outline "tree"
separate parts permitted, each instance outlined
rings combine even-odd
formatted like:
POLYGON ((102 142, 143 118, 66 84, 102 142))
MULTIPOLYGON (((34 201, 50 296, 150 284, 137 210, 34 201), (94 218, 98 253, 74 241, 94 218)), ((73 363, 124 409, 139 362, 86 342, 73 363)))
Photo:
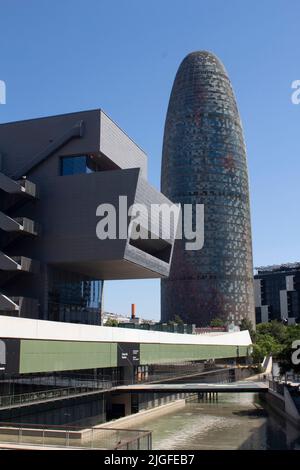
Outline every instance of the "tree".
POLYGON ((254 341, 255 337, 255 332, 251 320, 247 318, 243 318, 240 323, 240 330, 243 331, 248 330, 252 341, 254 341))
POLYGON ((210 325, 212 327, 224 327, 225 325, 224 326, 224 321, 220 318, 215 318, 211 320, 210 325))
POLYGON ((278 355, 278 359, 280 367, 281 373, 284 373, 289 371, 293 371, 299 374, 300 370, 300 364, 297 364, 292 361, 292 356, 295 351, 292 347, 294 341, 300 340, 300 325, 290 325, 285 327, 285 336, 280 353, 278 355))
POLYGON ((253 359, 255 363, 261 363, 265 356, 270 355, 275 357, 282 351, 282 346, 272 335, 268 334, 257 334, 255 343, 253 345, 253 359))
POLYGON ((105 326, 114 327, 118 327, 118 323, 119 324, 117 320, 112 318, 108 318, 108 319, 105 324, 105 326))
POLYGON ((285 325, 280 322, 276 321, 278 320, 274 320, 268 323, 262 323, 258 325, 257 326, 256 334, 268 334, 272 336, 276 340, 280 343, 284 343, 286 339, 287 331, 287 329, 285 325))
POLYGON ((178 324, 182 325, 184 324, 184 323, 180 316, 176 314, 174 317, 174 323, 180 325, 178 324))

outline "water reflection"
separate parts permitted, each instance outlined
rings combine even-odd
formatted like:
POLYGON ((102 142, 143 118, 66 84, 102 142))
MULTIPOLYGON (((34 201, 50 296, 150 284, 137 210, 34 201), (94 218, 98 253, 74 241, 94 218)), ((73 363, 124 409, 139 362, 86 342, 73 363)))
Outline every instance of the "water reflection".
POLYGON ((219 394, 219 402, 189 402, 183 408, 177 409, 165 415, 145 420, 139 427, 153 431, 153 449, 190 449, 197 450, 228 449, 262 449, 300 449, 300 432, 286 421, 276 415, 267 407, 258 401, 256 394, 219 394))

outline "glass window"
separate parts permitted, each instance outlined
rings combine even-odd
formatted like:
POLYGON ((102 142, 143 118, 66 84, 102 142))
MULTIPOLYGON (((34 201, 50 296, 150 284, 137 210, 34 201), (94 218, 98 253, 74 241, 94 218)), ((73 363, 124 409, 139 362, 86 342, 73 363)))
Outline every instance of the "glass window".
POLYGON ((48 307, 50 320, 99 325, 101 321, 101 308, 103 281, 99 280, 94 280, 75 273, 61 271, 53 268, 49 273, 49 303, 48 307))

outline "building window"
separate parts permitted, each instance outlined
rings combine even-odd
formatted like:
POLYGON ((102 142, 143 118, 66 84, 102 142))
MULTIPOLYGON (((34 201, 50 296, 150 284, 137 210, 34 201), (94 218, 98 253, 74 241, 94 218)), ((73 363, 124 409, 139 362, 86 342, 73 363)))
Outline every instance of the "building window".
POLYGON ((51 269, 49 272, 48 312, 48 320, 97 325, 101 324, 101 305, 102 299, 103 281, 99 280, 94 280, 78 274, 55 269, 51 269))
POLYGON ((90 156, 83 155, 79 156, 70 156, 61 158, 61 165, 60 172, 61 176, 73 175, 78 174, 85 174, 94 172, 98 170, 97 166, 92 157, 90 156))

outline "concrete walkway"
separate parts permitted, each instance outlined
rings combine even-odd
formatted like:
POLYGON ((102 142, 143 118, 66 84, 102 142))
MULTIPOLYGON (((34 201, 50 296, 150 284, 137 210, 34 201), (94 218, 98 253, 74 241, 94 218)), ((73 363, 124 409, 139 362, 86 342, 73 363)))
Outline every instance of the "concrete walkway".
POLYGON ((133 392, 138 393, 148 392, 167 393, 204 393, 208 392, 221 393, 231 393, 235 392, 237 393, 262 392, 266 393, 269 387, 267 382, 242 381, 237 382, 220 384, 218 383, 199 383, 171 384, 145 384, 122 386, 114 388, 117 391, 131 393, 133 392))

